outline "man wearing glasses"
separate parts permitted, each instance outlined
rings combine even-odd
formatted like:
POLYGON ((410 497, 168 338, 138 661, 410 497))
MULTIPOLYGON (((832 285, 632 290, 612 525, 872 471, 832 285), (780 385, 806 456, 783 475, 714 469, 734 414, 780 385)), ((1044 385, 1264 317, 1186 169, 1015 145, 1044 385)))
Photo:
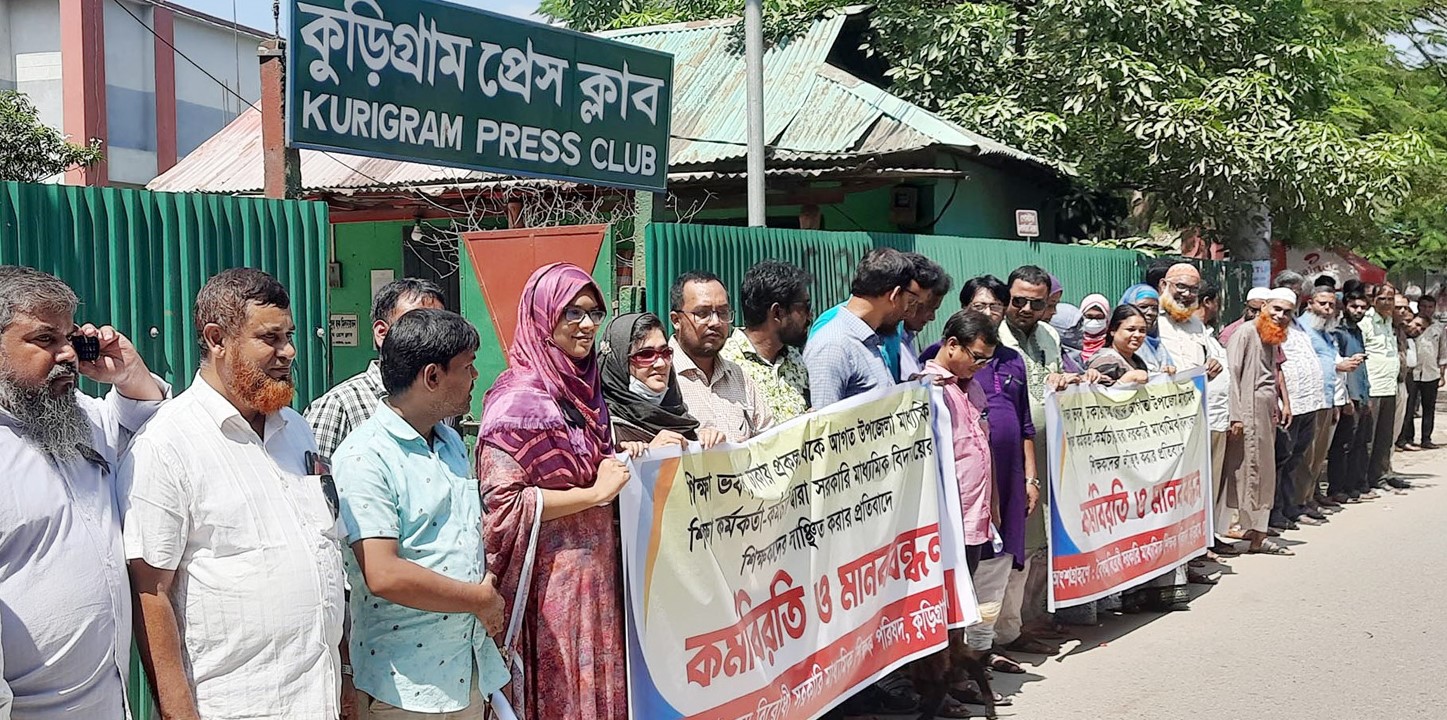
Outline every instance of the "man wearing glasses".
MULTIPOLYGON (((1226 360, 1226 351, 1198 311, 1202 281, 1198 270, 1191 263, 1179 263, 1170 267, 1158 286, 1163 314, 1159 322, 1159 335, 1161 343, 1180 371, 1203 366, 1208 380, 1206 404, 1208 424, 1210 430, 1214 512, 1217 534, 1223 536, 1229 531, 1230 520, 1224 494, 1224 461, 1230 421, 1229 412, 1230 374, 1223 372, 1226 360)), ((1240 554, 1230 545, 1218 540, 1211 551, 1219 555, 1233 555, 1240 554)))
POLYGON ((694 270, 679 276, 670 289, 671 319, 675 332, 670 344, 674 351, 674 367, 685 405, 702 426, 720 431, 731 443, 743 442, 772 427, 775 421, 768 404, 763 401, 756 385, 739 365, 720 356, 730 333, 733 314, 727 291, 716 274, 694 270))
POLYGON ((851 284, 851 296, 842 308, 820 326, 818 322, 805 350, 804 359, 809 371, 811 399, 814 409, 820 409, 847 398, 897 384, 898 376, 886 359, 886 335, 893 332, 913 312, 925 293, 914 277, 914 266, 905 254, 890 248, 881 248, 870 252, 860 261, 851 284))
MULTIPOLYGON (((1022 266, 1011 273, 1007 282, 1009 298, 1000 332, 1000 344, 1020 352, 1025 362, 1032 420, 1036 428, 1046 428, 1044 399, 1047 387, 1059 388, 1081 382, 1081 376, 1063 372, 1063 355, 1058 333, 1046 322, 1042 322, 1047 312, 1051 290, 1051 276, 1039 266, 1022 266)), ((1038 477, 1026 477, 1026 483, 1040 492, 1040 501, 1031 509, 1026 528, 1027 578, 1023 588, 1024 600, 1017 608, 1009 594, 1001 613, 1003 618, 1019 613, 1017 617, 1027 623, 1041 619, 1045 612, 1044 597, 1048 584, 1047 542, 1044 511, 1040 507, 1048 502, 1047 489, 1038 477)), ((1034 653, 1051 652, 1051 648, 1028 634, 1022 634, 1012 642, 1007 638, 998 638, 1009 650, 1034 653)), ((1048 442, 1035 442, 1036 468, 1048 468, 1048 442)), ((1010 628, 1016 621, 1012 619, 1004 624, 1010 628)))

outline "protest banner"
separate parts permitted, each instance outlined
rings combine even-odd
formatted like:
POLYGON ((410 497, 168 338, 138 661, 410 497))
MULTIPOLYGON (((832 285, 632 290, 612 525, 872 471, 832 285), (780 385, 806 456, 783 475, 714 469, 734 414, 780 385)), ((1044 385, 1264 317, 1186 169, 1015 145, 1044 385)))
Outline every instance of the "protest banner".
POLYGON ((964 561, 956 483, 941 483, 938 431, 939 392, 920 385, 906 385, 846 401, 792 421, 746 443, 695 452, 663 451, 634 461, 634 476, 620 497, 628 626, 631 717, 664 720, 679 718, 801 720, 818 716, 897 666, 945 647, 948 628, 978 622, 978 610, 964 561), (953 491, 953 523, 948 509, 953 491))
POLYGON ((1080 384, 1046 396, 1046 406, 1050 443, 1050 608, 1054 609, 1082 604, 1137 585, 1169 571, 1206 550, 1212 540, 1212 486, 1209 434, 1204 407, 1206 377, 1200 368, 1170 377, 1155 374, 1147 385, 1112 387, 1080 384))

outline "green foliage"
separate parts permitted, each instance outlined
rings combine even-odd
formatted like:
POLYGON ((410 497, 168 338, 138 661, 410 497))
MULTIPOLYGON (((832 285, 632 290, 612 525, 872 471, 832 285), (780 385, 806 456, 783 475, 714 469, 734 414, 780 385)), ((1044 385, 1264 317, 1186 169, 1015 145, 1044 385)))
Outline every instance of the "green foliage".
POLYGON ((0 92, 0 181, 40 182, 56 174, 74 168, 92 165, 103 158, 98 139, 86 147, 69 143, 63 135, 40 122, 37 111, 24 94, 14 91, 0 92))
MULTIPOLYGON (((881 57, 889 69, 891 91, 996 139, 1063 163, 1076 172, 1083 199, 1135 191, 1151 198, 1152 222, 1227 230, 1265 201, 1278 236, 1295 243, 1346 245, 1370 251, 1380 259, 1447 257, 1447 176, 1441 152, 1447 152, 1447 54, 1447 1, 1424 0, 876 0, 870 19, 873 31, 862 50, 881 57), (1416 48, 1407 58, 1392 43, 1416 48)), ((735 16, 742 12, 742 0, 544 0, 543 13, 583 29, 735 16)), ((765 0, 766 20, 775 36, 789 33, 821 12, 849 4, 824 0, 765 0)), ((1119 222, 1084 218, 1072 226, 1109 231, 1119 222)), ((1075 210, 1110 207, 1096 200, 1075 210)))

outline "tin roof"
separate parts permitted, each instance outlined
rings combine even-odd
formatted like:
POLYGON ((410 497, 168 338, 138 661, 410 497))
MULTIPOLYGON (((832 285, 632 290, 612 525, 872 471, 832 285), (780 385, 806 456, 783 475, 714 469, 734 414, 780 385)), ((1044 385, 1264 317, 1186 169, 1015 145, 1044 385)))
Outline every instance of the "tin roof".
MULTIPOLYGON (((1058 174, 1063 168, 967 130, 828 63, 847 20, 868 10, 859 5, 820 17, 800 36, 768 46, 765 57, 765 132, 771 169, 858 166, 859 160, 939 149, 1058 174)), ((708 177, 723 178, 738 172, 747 154, 745 61, 737 39, 738 18, 606 31, 600 36, 674 54, 675 66, 670 153, 670 182, 695 182, 708 177)), ((249 110, 146 187, 152 190, 244 194, 260 192, 263 186, 260 112, 249 110)), ((303 187, 308 190, 375 189, 497 181, 501 176, 466 170, 333 153, 300 150, 303 187)))

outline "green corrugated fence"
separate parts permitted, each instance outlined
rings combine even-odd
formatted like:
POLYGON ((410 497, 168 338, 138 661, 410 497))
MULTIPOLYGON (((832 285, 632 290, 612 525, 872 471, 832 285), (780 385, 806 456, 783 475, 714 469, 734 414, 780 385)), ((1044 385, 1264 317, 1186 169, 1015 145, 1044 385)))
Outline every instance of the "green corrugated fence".
MULTIPOLYGON (((290 291, 296 326, 298 409, 327 388, 327 349, 318 332, 327 328, 326 242, 328 235, 327 206, 323 203, 259 200, 208 195, 155 193, 136 190, 11 183, 0 183, 0 264, 28 265, 59 276, 75 290, 83 303, 76 313, 78 322, 111 323, 132 339, 151 369, 180 390, 190 383, 200 363, 191 316, 193 300, 204 282, 222 269, 241 266, 260 268, 274 274, 290 291)), ((140 720, 152 718, 151 696, 139 664, 134 658, 128 685, 133 715, 140 720)))
POLYGON ((28 265, 54 274, 66 281, 82 299, 77 320, 111 323, 131 338, 152 370, 180 388, 190 383, 200 360, 191 317, 194 298, 205 281, 221 269, 252 266, 272 273, 289 289, 296 326, 298 408, 327 389, 326 345, 317 332, 327 329, 326 239, 329 228, 325 203, 280 201, 195 194, 154 193, 138 190, 10 183, 0 184, 0 264, 28 265))
MULTIPOLYGON (((763 259, 781 259, 804 267, 816 277, 811 290, 817 312, 845 299, 856 262, 872 248, 884 246, 921 253, 939 262, 954 279, 956 290, 966 279, 988 273, 1004 279, 1016 267, 1034 263, 1053 273, 1063 282, 1065 302, 1077 303, 1086 295, 1098 291, 1114 302, 1128 287, 1139 282, 1152 259, 1136 251, 986 238, 855 232, 840 232, 657 223, 645 229, 647 305, 652 312, 667 316, 669 284, 682 272, 699 269, 717 273, 735 296, 747 268, 763 259)), ((1205 279, 1223 284, 1224 317, 1235 317, 1250 283, 1251 264, 1192 260, 1202 269, 1205 279)), ((956 298, 947 298, 934 324, 925 331, 927 337, 940 332, 947 317, 960 306, 956 298)))

